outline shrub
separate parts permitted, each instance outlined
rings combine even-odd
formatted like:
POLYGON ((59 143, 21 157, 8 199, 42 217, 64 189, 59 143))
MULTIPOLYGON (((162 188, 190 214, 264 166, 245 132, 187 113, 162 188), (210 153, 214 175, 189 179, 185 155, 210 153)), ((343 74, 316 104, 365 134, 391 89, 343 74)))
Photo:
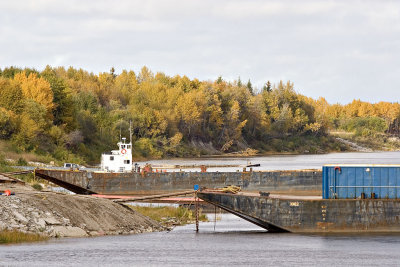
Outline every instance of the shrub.
POLYGON ((48 239, 47 237, 37 234, 25 233, 14 230, 10 231, 11 230, 0 230, 0 244, 17 243, 24 242, 28 242, 43 241, 48 239))
POLYGON ((20 166, 27 166, 28 164, 26 160, 24 158, 20 157, 17 162, 17 165, 20 166))
POLYGON ((37 183, 36 183, 32 185, 33 188, 39 191, 43 190, 43 188, 41 184, 37 183))

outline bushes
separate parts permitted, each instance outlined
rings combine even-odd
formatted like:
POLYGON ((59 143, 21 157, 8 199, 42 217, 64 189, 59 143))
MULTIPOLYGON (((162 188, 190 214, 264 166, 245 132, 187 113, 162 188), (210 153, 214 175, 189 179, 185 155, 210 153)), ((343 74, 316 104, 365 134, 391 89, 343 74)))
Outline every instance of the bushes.
POLYGON ((163 154, 163 152, 159 150, 155 147, 154 141, 148 138, 142 138, 140 139, 134 143, 134 151, 140 155, 144 157, 150 157, 157 158, 161 158, 163 154))
POLYGON ((385 120, 381 118, 377 117, 357 117, 348 120, 343 123, 341 127, 344 130, 350 132, 354 132, 356 136, 374 136, 378 133, 383 133, 387 130, 388 126, 385 120))

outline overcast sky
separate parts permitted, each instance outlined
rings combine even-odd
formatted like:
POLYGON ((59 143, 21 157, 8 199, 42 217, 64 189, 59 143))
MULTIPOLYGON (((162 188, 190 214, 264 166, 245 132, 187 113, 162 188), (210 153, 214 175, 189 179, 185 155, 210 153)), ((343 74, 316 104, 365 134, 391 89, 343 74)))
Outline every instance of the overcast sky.
POLYGON ((225 80, 233 81, 240 77, 245 83, 249 78, 259 89, 269 79, 273 84, 281 80, 293 81, 297 92, 315 98, 323 96, 331 103, 348 103, 354 98, 372 102, 385 101, 395 102, 400 101, 400 1, 248 1, 222 0, 142 1, 124 0, 114 1, 98 0, 94 1, 72 0, 66 1, 44 0, 20 1, 0 1, 0 69, 8 66, 33 67, 41 71, 46 65, 82 68, 95 73, 107 71, 114 66, 118 74, 123 69, 138 71, 145 65, 155 72, 163 72, 170 76, 178 74, 202 80, 214 80, 221 75, 225 80))

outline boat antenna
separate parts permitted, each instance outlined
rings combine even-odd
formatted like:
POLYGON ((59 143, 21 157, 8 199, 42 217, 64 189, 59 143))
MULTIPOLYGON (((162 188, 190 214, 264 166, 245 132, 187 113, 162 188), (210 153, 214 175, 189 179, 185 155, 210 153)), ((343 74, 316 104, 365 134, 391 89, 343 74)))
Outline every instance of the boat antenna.
POLYGON ((122 139, 122 135, 121 130, 122 132, 121 127, 121 122, 120 124, 120 142, 122 139))
POLYGON ((130 119, 129 133, 130 131, 130 142, 132 145, 132 122, 130 119))

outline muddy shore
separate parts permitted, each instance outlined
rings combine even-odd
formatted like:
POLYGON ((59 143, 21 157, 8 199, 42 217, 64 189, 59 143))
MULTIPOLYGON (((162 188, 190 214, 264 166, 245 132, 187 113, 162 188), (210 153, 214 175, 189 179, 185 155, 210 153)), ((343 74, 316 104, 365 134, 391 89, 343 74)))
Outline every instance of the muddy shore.
POLYGON ((24 232, 37 233, 52 237, 80 237, 121 234, 131 234, 166 230, 165 228, 155 221, 129 208, 105 199, 81 195, 72 195, 47 191, 37 191, 27 185, 13 184, 5 183, 7 184, 0 184, 0 193, 7 189, 15 193, 15 195, 8 196, 0 195, 0 229, 17 230, 24 232))

